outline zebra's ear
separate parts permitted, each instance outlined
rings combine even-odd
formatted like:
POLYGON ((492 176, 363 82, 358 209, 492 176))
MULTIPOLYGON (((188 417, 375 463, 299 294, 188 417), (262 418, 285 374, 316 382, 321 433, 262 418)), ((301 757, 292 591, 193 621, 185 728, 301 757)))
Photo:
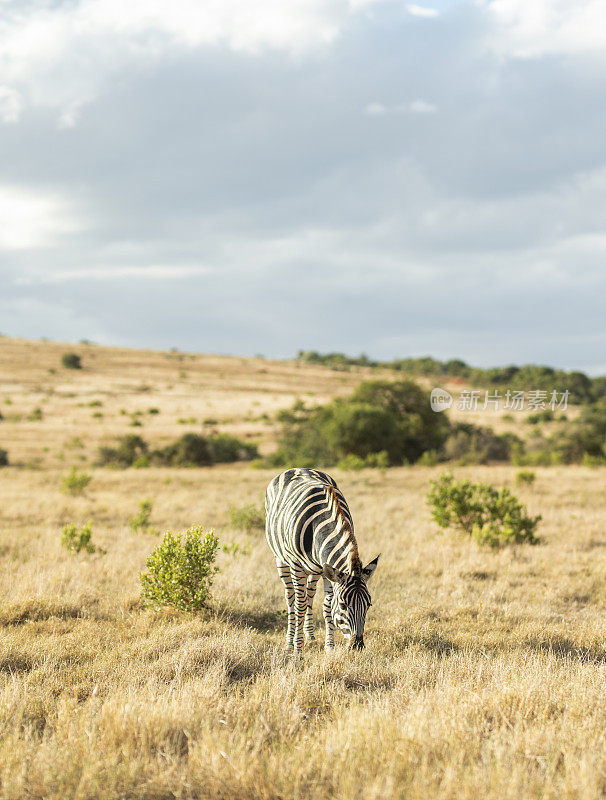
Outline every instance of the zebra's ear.
POLYGON ((379 554, 375 559, 370 562, 362 569, 362 573, 368 583, 371 578, 376 568, 379 559, 381 554, 379 554))
POLYGON ((341 583, 345 577, 344 573, 340 571, 335 569, 327 563, 323 570, 324 577, 335 583, 341 583))

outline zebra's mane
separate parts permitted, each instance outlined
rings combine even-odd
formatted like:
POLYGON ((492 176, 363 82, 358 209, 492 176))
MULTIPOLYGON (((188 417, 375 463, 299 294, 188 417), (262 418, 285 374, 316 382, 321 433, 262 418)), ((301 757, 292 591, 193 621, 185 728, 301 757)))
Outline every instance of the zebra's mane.
POLYGON ((348 531, 350 540, 350 550, 348 558, 348 563, 349 573, 352 575, 360 576, 362 567, 359 555, 357 544, 348 515, 344 511, 337 490, 331 485, 326 485, 326 491, 335 507, 335 514, 341 521, 343 527, 348 531))

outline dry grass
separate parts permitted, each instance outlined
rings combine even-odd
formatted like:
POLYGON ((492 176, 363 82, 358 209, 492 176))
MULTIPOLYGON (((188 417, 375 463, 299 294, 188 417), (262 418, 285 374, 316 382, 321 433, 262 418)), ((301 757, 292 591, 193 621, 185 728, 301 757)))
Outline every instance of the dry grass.
MULTIPOLYGON (((423 502, 429 479, 440 473, 437 467, 334 473, 351 505, 363 558, 384 553, 374 580, 364 653, 337 652, 328 658, 317 643, 298 666, 283 657, 283 593, 262 534, 250 533, 251 555, 220 555, 212 611, 200 616, 144 611, 139 602, 138 573, 157 538, 131 532, 128 523, 142 498, 153 498, 152 526, 162 529, 201 524, 218 529, 222 542, 246 542, 247 535, 229 529, 229 507, 260 502, 271 473, 239 465, 207 469, 90 470, 93 479, 82 496, 69 497, 59 491, 66 468, 42 451, 45 442, 78 435, 90 450, 90 408, 77 405, 92 397, 104 397, 107 430, 120 430, 118 383, 133 385, 142 380, 133 364, 109 381, 110 351, 95 351, 109 362, 98 374, 62 375, 41 422, 0 422, 0 446, 40 460, 40 469, 8 467, 0 472, 0 798, 222 798, 226 800, 440 798, 594 798, 606 796, 606 560, 606 471, 577 467, 538 469, 535 485, 515 490, 533 513, 543 513, 544 546, 492 553, 458 536, 438 533, 423 502), (108 553, 75 556, 60 547, 61 525, 93 519, 93 539, 108 553), (19 424, 37 431, 36 442, 19 438, 19 424)), ((222 396, 247 413, 250 396, 234 387, 249 381, 248 390, 287 403, 302 390, 296 366, 264 363, 249 361, 195 357, 201 374, 191 384, 207 386, 219 412, 222 396)), ((165 419, 170 403, 195 403, 195 390, 166 390, 167 381, 147 363, 143 404, 162 408, 148 437, 173 435, 165 419)), ((41 361, 33 357, 29 368, 23 360, 2 387, 4 394, 32 404, 41 361)), ((454 473, 513 487, 516 467, 457 468, 454 473)), ((321 368, 316 379, 306 377, 308 392, 332 394, 321 368)), ((163 369, 167 354, 148 354, 163 369)))

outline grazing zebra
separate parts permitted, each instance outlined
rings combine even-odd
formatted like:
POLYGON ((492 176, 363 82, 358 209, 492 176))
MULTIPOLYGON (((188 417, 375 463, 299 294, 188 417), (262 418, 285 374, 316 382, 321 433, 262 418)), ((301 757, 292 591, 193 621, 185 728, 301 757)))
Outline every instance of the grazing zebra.
POLYGON ((265 501, 267 541, 274 555, 279 575, 284 585, 288 610, 287 649, 294 649, 295 654, 301 654, 304 634, 307 640, 314 640, 312 605, 319 577, 324 579, 324 596, 323 610, 326 629, 325 650, 334 648, 334 622, 338 625, 352 649, 364 648, 363 635, 366 613, 372 601, 366 585, 376 567, 379 556, 362 569, 354 532, 353 522, 346 500, 332 477, 316 469, 295 468, 285 471, 272 480, 267 489, 265 501))

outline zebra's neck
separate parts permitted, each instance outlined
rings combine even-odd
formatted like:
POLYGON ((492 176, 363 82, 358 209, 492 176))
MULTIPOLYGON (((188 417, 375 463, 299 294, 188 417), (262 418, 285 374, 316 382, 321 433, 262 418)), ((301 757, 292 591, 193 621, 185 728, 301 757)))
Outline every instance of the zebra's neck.
POLYGON ((323 565, 327 564, 336 569, 352 574, 361 574, 361 564, 359 556, 357 542, 352 528, 350 514, 344 510, 339 493, 333 486, 327 485, 326 490, 327 497, 336 526, 333 533, 323 545, 323 565))

